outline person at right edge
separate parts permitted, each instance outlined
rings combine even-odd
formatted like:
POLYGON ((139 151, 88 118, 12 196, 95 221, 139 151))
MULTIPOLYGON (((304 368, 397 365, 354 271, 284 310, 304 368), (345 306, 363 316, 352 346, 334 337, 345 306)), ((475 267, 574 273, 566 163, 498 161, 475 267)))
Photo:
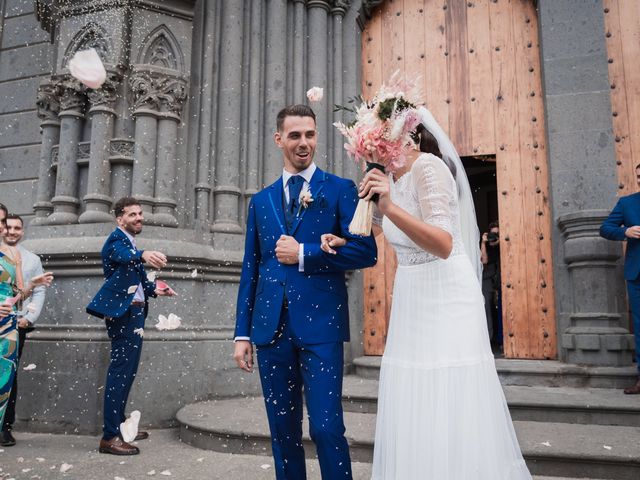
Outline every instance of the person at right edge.
MULTIPOLYGON (((624 266, 624 275, 627 285, 629 303, 632 315, 635 340, 636 358, 636 363, 638 370, 638 380, 634 385, 624 389, 624 394, 640 394, 640 191, 636 193, 618 198, 617 204, 602 224, 600 228, 600 235, 609 240, 627 242, 624 266)), ((640 188, 640 164, 637 164, 635 170, 638 185, 640 188)))

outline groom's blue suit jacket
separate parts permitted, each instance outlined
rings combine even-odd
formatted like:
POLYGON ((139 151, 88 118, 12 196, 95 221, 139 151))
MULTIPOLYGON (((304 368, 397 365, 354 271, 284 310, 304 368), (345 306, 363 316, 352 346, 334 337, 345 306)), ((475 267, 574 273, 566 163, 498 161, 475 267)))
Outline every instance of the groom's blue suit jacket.
POLYGON ((115 318, 121 317, 130 306, 135 294, 133 287, 142 283, 145 296, 145 318, 148 310, 148 297, 155 297, 155 283, 148 280, 141 257, 144 250, 137 250, 122 230, 116 228, 107 239, 101 252, 105 282, 86 309, 87 313, 102 318, 108 317, 115 318))
POLYGON ((277 334, 284 300, 288 301, 290 328, 304 344, 349 341, 348 302, 344 271, 372 266, 376 263, 377 249, 373 236, 364 237, 352 235, 347 231, 358 200, 356 187, 353 182, 322 171, 318 168, 311 179, 310 190, 313 200, 306 208, 301 208, 289 232, 285 219, 283 182, 282 178, 253 196, 248 210, 245 249, 237 306, 235 336, 249 337, 256 345, 268 344, 277 334), (276 243, 281 235, 290 235, 304 245, 304 272, 299 272, 299 264, 287 265, 279 263, 275 254, 276 243), (337 249, 337 255, 327 254, 320 249, 320 235, 330 232, 346 239, 348 244, 337 249))
POLYGON ((627 241, 627 246, 625 258, 624 275, 626 280, 637 280, 640 276, 640 240, 625 237, 625 232, 628 227, 640 225, 640 193, 637 193, 619 198, 618 202, 608 217, 602 224, 600 230, 600 235, 610 240, 627 241))

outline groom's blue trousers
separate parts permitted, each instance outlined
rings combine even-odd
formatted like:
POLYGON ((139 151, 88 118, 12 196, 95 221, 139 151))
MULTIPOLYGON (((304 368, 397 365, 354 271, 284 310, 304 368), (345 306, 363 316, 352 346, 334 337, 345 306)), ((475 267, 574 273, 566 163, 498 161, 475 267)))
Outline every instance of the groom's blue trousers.
POLYGON ((306 480, 305 460, 302 439, 303 402, 302 397, 303 389, 309 419, 310 435, 316 446, 322 477, 326 480, 352 479, 352 475, 348 444, 344 436, 345 431, 341 399, 343 370, 343 343, 302 344, 293 334, 290 328, 288 311, 285 307, 282 312, 279 332, 274 341, 267 345, 257 347, 257 358, 272 440, 272 447, 277 480, 306 480))

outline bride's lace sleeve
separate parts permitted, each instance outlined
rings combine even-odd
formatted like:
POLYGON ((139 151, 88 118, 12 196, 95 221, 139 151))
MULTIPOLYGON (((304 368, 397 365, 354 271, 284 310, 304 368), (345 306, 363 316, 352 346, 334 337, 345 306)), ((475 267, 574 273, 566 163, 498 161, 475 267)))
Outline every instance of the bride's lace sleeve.
POLYGON ((418 158, 412 167, 413 179, 422 218, 425 223, 441 228, 453 235, 451 205, 456 193, 455 181, 447 167, 439 158, 431 155, 426 155, 418 158))

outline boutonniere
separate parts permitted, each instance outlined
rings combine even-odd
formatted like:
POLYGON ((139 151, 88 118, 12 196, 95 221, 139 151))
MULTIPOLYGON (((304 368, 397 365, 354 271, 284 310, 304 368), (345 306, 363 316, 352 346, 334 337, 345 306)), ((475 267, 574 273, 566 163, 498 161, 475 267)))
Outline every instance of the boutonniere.
POLYGON ((304 190, 300 192, 299 201, 299 206, 297 214, 299 216, 302 208, 307 209, 314 200, 313 196, 309 190, 304 190))

